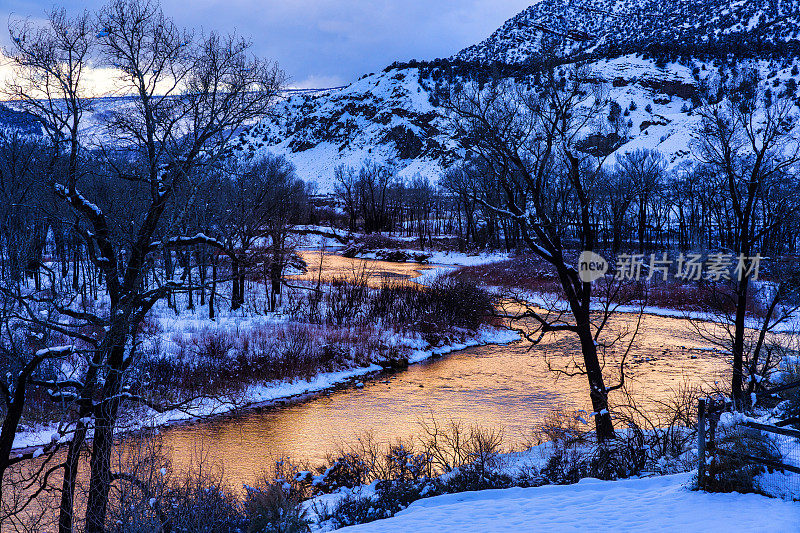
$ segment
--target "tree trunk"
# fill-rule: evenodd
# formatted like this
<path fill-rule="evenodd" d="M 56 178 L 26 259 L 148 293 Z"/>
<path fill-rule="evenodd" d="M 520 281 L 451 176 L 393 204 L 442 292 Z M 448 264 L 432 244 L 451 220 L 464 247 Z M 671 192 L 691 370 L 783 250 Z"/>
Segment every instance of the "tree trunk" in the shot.
<path fill-rule="evenodd" d="M 597 354 L 597 349 L 590 331 L 581 334 L 581 346 L 587 373 L 587 378 L 590 389 L 590 395 L 595 421 L 596 433 L 599 443 L 615 438 L 615 434 L 608 403 L 608 394 L 605 387 L 601 368 Z"/>
<path fill-rule="evenodd" d="M 112 345 L 109 351 L 108 363 L 109 369 L 102 391 L 102 400 L 95 410 L 95 425 L 90 466 L 89 490 L 86 511 L 85 533 L 104 533 L 109 493 L 111 483 L 111 455 L 114 443 L 114 429 L 118 416 L 121 400 L 120 395 L 123 377 L 123 358 L 125 350 L 125 332 L 129 325 L 129 317 L 124 316 L 116 323 L 111 326 Z"/>
<path fill-rule="evenodd" d="M 211 291 L 209 295 L 209 320 L 215 320 L 215 298 L 217 286 L 217 258 L 212 256 L 211 260 L 212 266 L 212 284 Z"/>
<path fill-rule="evenodd" d="M 74 504 L 74 497 L 75 493 L 77 476 L 80 460 L 80 452 L 85 441 L 86 433 L 86 427 L 84 423 L 79 422 L 67 452 L 67 456 L 65 462 L 61 496 L 59 511 L 59 533 L 72 533 L 75 509 Z"/>
<path fill-rule="evenodd" d="M 736 311 L 734 323 L 734 340 L 732 348 L 732 354 L 733 362 L 731 391 L 734 404 L 737 409 L 741 409 L 744 407 L 743 386 L 744 345 L 745 325 L 747 306 L 748 280 L 744 275 L 738 283 L 736 298 Z"/>
<path fill-rule="evenodd" d="M 240 264 L 238 258 L 234 255 L 231 259 L 232 283 L 231 306 L 231 310 L 234 311 L 240 308 L 243 300 L 241 293 L 240 295 L 241 287 L 239 282 L 240 276 Z"/>

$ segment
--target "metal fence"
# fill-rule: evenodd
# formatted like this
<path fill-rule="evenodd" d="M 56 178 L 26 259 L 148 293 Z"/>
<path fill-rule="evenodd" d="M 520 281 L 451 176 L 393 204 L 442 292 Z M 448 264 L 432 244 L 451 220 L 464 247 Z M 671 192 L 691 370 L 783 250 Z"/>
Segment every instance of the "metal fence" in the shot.
<path fill-rule="evenodd" d="M 800 424 L 800 419 L 796 415 L 767 424 L 759 422 L 743 413 L 736 411 L 730 401 L 716 401 L 709 399 L 701 399 L 698 408 L 698 488 L 711 491 L 722 491 L 755 492 L 791 500 L 800 500 Z M 769 401 L 794 392 L 800 392 L 800 381 L 767 390 L 757 394 L 759 400 Z"/>

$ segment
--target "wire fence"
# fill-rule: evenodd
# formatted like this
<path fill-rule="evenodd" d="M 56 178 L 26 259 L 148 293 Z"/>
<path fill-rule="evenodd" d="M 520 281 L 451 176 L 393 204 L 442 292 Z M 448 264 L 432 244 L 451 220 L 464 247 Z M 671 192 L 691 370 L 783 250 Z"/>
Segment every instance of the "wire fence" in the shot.
<path fill-rule="evenodd" d="M 764 423 L 735 410 L 730 402 L 717 402 L 702 398 L 698 410 L 698 485 L 700 489 L 717 492 L 754 492 L 785 499 L 800 501 L 800 419 L 795 414 L 782 420 L 772 420 L 768 423 Z M 800 390 L 800 381 L 760 393 L 760 398 L 780 400 L 788 396 L 795 396 Z"/>

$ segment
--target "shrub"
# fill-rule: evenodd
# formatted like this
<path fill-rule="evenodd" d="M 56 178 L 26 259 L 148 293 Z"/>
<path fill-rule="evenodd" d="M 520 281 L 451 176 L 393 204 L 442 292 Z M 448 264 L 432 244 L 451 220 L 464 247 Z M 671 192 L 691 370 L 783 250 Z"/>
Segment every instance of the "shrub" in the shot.
<path fill-rule="evenodd" d="M 712 492 L 764 493 L 757 484 L 757 477 L 767 471 L 767 467 L 742 458 L 741 454 L 758 457 L 778 462 L 782 459 L 780 451 L 774 442 L 767 436 L 761 434 L 758 430 L 754 430 L 737 425 L 722 427 L 718 427 L 716 434 L 716 451 L 708 463 L 708 469 L 702 489 Z"/>
<path fill-rule="evenodd" d="M 368 292 L 365 278 L 349 282 L 344 279 L 334 279 L 330 284 L 326 296 L 326 320 L 328 323 L 340 326 L 346 323 L 358 322 L 362 317 Z"/>
<path fill-rule="evenodd" d="M 588 476 L 589 468 L 589 463 L 583 452 L 579 449 L 561 444 L 557 444 L 550 455 L 546 464 L 541 471 L 541 475 L 548 483 L 557 484 L 569 484 L 578 482 L 581 479 Z"/>
<path fill-rule="evenodd" d="M 420 454 L 416 454 L 401 443 L 390 447 L 385 457 L 387 465 L 388 480 L 405 481 L 416 481 L 430 473 L 428 456 L 424 453 Z"/>
<path fill-rule="evenodd" d="M 424 497 L 431 497 L 442 493 L 439 483 L 427 479 L 418 481 L 400 480 L 381 480 L 376 483 L 376 496 L 373 500 L 373 505 L 376 510 L 378 515 L 391 516 L 408 507 L 411 503 Z"/>
<path fill-rule="evenodd" d="M 275 482 L 264 488 L 246 487 L 246 498 L 244 504 L 245 514 L 249 522 L 248 533 L 296 533 L 308 531 L 310 521 L 298 495 L 292 493 L 288 483 Z"/>
<path fill-rule="evenodd" d="M 481 265 L 463 267 L 448 275 L 450 277 L 477 285 L 485 285 L 499 287 L 504 289 L 536 292 L 561 293 L 560 284 L 554 271 L 535 256 L 529 255 L 521 255 L 508 260 Z"/>
<path fill-rule="evenodd" d="M 443 492 L 448 493 L 455 493 L 459 492 L 507 488 L 518 485 L 515 479 L 507 474 L 488 469 L 475 463 L 463 466 L 447 477 L 444 483 Z"/>
<path fill-rule="evenodd" d="M 334 529 L 337 529 L 353 525 L 366 523 L 391 516 L 390 510 L 381 509 L 376 507 L 372 497 L 349 494 L 337 502 L 330 514 L 328 521 Z"/>
<path fill-rule="evenodd" d="M 351 488 L 368 483 L 371 470 L 369 464 L 357 454 L 353 453 L 346 453 L 332 460 L 330 466 L 327 467 L 321 475 L 313 479 L 307 475 L 305 477 L 305 482 L 310 482 L 317 493 L 329 493 L 341 488 Z"/>
<path fill-rule="evenodd" d="M 432 317 L 439 317 L 438 322 L 468 329 L 474 331 L 484 322 L 494 309 L 491 297 L 487 291 L 474 284 L 451 277 L 445 276 L 437 279 L 430 287 L 431 308 Z"/>
<path fill-rule="evenodd" d="M 204 477 L 194 476 L 186 479 L 183 483 L 172 487 L 166 499 L 166 504 L 162 507 L 167 510 L 170 523 L 175 531 L 201 532 L 237 533 L 247 528 L 247 520 L 238 500 L 232 491 L 226 490 L 219 480 L 214 480 Z"/>

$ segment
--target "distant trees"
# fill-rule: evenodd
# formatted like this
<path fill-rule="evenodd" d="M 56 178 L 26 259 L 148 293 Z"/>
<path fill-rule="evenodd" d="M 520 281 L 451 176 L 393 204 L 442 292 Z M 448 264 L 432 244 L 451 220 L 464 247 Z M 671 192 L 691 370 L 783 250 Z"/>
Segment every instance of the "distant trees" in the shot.
<path fill-rule="evenodd" d="M 393 173 L 390 168 L 368 161 L 357 171 L 351 168 L 338 168 L 335 172 L 335 192 L 342 203 L 350 221 L 350 226 L 353 230 L 356 221 L 359 217 L 363 222 L 364 232 L 370 233 L 388 230 L 390 222 L 388 213 L 390 188 L 393 183 Z"/>
<path fill-rule="evenodd" d="M 616 173 L 627 183 L 632 184 L 638 213 L 637 221 L 639 253 L 643 253 L 647 247 L 647 231 L 648 223 L 657 211 L 657 206 L 663 199 L 662 194 L 665 175 L 666 162 L 662 154 L 658 151 L 643 149 L 633 150 L 617 157 Z"/>
<path fill-rule="evenodd" d="M 214 186 L 205 188 L 206 204 L 215 206 L 212 218 L 215 222 L 211 233 L 225 243 L 225 253 L 230 256 L 232 268 L 232 287 L 231 306 L 235 311 L 245 302 L 245 280 L 248 273 L 253 274 L 259 262 L 263 266 L 264 279 L 269 280 L 271 287 L 269 303 L 269 311 L 275 310 L 276 298 L 281 292 L 281 283 L 286 266 L 290 263 L 294 253 L 289 232 L 291 226 L 297 224 L 307 205 L 306 184 L 295 175 L 294 168 L 285 158 L 266 155 L 259 158 L 232 162 L 226 166 L 214 182 Z"/>
<path fill-rule="evenodd" d="M 367 233 L 390 231 L 403 231 L 410 235 L 416 234 L 422 241 L 434 231 L 443 231 L 441 221 L 431 215 L 444 211 L 440 192 L 425 178 L 417 176 L 405 181 L 394 177 L 394 170 L 388 166 L 366 161 L 360 169 L 356 169 L 342 166 L 335 169 L 334 194 L 347 215 L 349 231 L 355 231 L 359 226 Z"/>
<path fill-rule="evenodd" d="M 627 226 L 630 208 L 636 198 L 636 183 L 628 173 L 617 170 L 606 173 L 601 185 L 604 196 L 602 203 L 608 222 L 608 227 L 611 234 L 611 250 L 613 254 L 618 254 L 621 248 L 623 235 Z"/>

